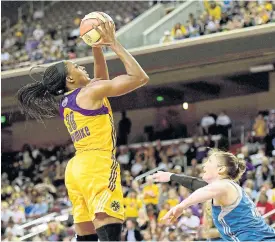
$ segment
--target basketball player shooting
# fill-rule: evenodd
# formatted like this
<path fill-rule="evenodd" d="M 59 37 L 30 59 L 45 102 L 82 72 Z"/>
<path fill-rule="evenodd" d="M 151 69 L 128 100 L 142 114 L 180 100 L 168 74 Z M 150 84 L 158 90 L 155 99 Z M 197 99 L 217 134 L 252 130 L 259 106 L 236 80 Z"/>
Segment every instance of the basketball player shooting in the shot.
<path fill-rule="evenodd" d="M 76 155 L 68 163 L 65 173 L 65 182 L 72 205 L 77 241 L 102 241 L 121 241 L 122 224 L 124 220 L 123 194 L 120 182 L 120 167 L 115 158 L 116 146 L 116 136 L 111 107 L 107 98 L 119 96 L 130 92 L 146 84 L 149 78 L 145 72 L 133 57 L 118 41 L 115 36 L 115 31 L 113 23 L 109 21 L 104 22 L 99 19 L 100 25 L 92 27 L 101 35 L 100 41 L 92 45 L 94 56 L 94 78 L 90 79 L 84 67 L 69 61 L 62 61 L 46 68 L 41 81 L 29 84 L 21 88 L 17 94 L 20 106 L 27 115 L 38 120 L 55 116 L 58 108 L 56 97 L 62 95 L 60 103 L 60 114 L 64 121 L 76 149 Z M 108 69 L 100 46 L 108 45 L 117 55 L 124 64 L 127 74 L 118 76 L 109 81 Z"/>

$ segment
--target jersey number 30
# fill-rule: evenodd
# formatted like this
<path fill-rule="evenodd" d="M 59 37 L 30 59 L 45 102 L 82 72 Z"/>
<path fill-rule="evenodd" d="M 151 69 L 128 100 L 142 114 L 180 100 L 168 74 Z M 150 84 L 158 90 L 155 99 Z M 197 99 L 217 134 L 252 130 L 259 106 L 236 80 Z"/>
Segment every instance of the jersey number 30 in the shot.
<path fill-rule="evenodd" d="M 70 113 L 66 115 L 67 127 L 68 125 L 69 132 L 72 132 L 77 129 L 77 127 L 76 123 L 74 119 L 74 114 L 75 113 L 71 112 Z"/>

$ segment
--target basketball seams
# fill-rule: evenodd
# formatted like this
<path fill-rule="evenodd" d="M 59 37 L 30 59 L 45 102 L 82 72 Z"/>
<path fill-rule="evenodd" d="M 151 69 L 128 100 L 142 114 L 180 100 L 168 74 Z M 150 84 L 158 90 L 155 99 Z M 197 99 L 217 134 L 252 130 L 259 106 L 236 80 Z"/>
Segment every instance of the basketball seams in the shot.
<path fill-rule="evenodd" d="M 95 30 L 97 29 L 92 28 L 91 24 L 87 23 L 83 23 L 86 21 L 90 19 L 92 19 L 92 23 L 94 21 L 98 24 L 94 23 L 95 26 L 96 24 L 101 31 L 103 29 L 99 26 L 98 25 L 99 21 L 95 21 L 99 19 L 105 23 L 110 21 L 111 22 L 114 24 L 114 22 L 111 17 L 107 14 L 103 12 L 93 12 L 86 15 L 85 16 L 82 20 L 80 26 L 80 30 L 81 34 L 80 36 L 86 44 L 91 45 L 99 41 L 101 38 L 100 34 Z"/>

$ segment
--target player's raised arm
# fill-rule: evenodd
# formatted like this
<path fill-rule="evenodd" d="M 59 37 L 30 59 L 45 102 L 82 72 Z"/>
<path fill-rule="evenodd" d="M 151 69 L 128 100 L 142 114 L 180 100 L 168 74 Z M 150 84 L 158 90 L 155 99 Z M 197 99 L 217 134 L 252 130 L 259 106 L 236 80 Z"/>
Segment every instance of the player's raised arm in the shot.
<path fill-rule="evenodd" d="M 99 47 L 93 47 L 94 65 L 94 77 L 95 79 L 108 80 L 110 79 L 109 76 L 108 68 L 101 46 L 97 46 Z"/>
<path fill-rule="evenodd" d="M 123 63 L 125 67 L 127 74 L 118 76 L 111 80 L 101 80 L 103 81 L 93 83 L 90 94 L 91 94 L 92 99 L 101 99 L 105 97 L 110 97 L 119 96 L 130 92 L 144 85 L 148 82 L 149 78 L 148 76 L 142 68 L 130 53 L 116 40 L 115 35 L 114 27 L 111 22 L 101 23 L 100 27 L 102 30 L 95 26 L 93 27 L 101 34 L 101 40 L 93 46 L 108 45 L 116 53 Z"/>
<path fill-rule="evenodd" d="M 174 181 L 187 188 L 191 190 L 192 191 L 194 191 L 207 185 L 208 184 L 204 181 L 198 178 L 189 176 L 182 174 L 180 175 L 168 172 L 159 171 L 151 176 L 155 182 L 167 182 Z"/>

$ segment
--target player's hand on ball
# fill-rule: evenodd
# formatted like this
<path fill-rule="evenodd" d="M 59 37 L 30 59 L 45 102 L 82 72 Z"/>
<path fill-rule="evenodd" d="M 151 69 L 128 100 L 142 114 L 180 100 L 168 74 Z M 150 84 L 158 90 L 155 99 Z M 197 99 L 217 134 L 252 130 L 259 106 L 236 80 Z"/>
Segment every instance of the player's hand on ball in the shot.
<path fill-rule="evenodd" d="M 115 33 L 115 26 L 113 22 L 107 21 L 104 23 L 102 20 L 98 19 L 97 19 L 100 23 L 101 24 L 97 26 L 93 25 L 93 28 L 99 33 L 101 37 L 100 40 L 92 45 L 94 47 L 99 47 L 105 45 L 105 46 L 109 46 L 113 44 L 116 40 Z"/>
<path fill-rule="evenodd" d="M 165 221 L 166 222 L 172 223 L 176 220 L 182 215 L 183 211 L 183 206 L 182 208 L 181 204 L 179 204 L 169 210 L 166 214 L 161 220 Z"/>
<path fill-rule="evenodd" d="M 158 171 L 158 172 L 152 175 L 153 180 L 156 182 L 169 182 L 170 180 L 170 178 L 173 173 L 168 172 Z"/>

